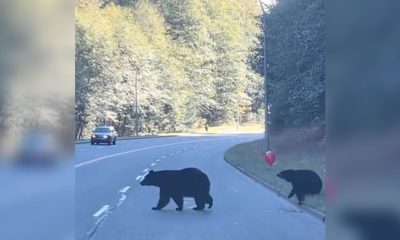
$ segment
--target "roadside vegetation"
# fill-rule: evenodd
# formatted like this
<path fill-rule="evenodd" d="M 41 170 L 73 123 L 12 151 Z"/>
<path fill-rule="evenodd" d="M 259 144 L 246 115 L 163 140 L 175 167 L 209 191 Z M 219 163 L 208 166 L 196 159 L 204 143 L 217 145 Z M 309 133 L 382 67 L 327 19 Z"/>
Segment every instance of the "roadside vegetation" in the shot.
<path fill-rule="evenodd" d="M 280 171 L 288 169 L 308 169 L 316 171 L 325 184 L 325 176 L 326 172 L 324 147 L 322 143 L 312 142 L 308 139 L 301 137 L 307 130 L 297 130 L 293 129 L 277 136 L 272 136 L 271 141 L 271 147 L 277 157 L 275 166 L 268 166 L 264 159 L 265 149 L 265 139 L 237 145 L 226 151 L 224 157 L 226 161 L 238 167 L 245 172 L 250 175 L 272 187 L 272 188 L 286 196 L 288 195 L 291 189 L 291 184 L 281 179 L 276 176 Z M 321 194 L 307 197 L 305 204 L 321 212 L 325 212 L 325 195 L 323 186 Z M 295 195 L 291 201 L 297 202 Z"/>
<path fill-rule="evenodd" d="M 267 73 L 269 100 L 269 125 L 271 149 L 277 155 L 277 162 L 275 166 L 269 167 L 264 160 L 266 145 L 263 140 L 237 145 L 225 152 L 225 159 L 249 174 L 281 191 L 284 195 L 288 195 L 291 188 L 290 184 L 276 177 L 277 172 L 287 169 L 310 169 L 316 171 L 325 181 L 325 85 L 325 33 L 326 21 L 324 0 L 280 0 L 270 8 L 266 18 L 268 68 Z M 307 199 L 305 203 L 320 211 L 325 211 L 324 198 L 324 193 Z"/>
<path fill-rule="evenodd" d="M 233 123 L 231 124 L 226 124 L 218 126 L 210 126 L 208 127 L 208 131 L 206 132 L 204 127 L 202 128 L 197 128 L 190 131 L 190 133 L 202 134 L 206 133 L 211 134 L 228 134 L 233 133 L 231 134 L 238 133 L 260 133 L 264 132 L 264 125 L 259 123 L 248 123 L 244 125 L 241 125 L 237 126 L 237 124 Z"/>

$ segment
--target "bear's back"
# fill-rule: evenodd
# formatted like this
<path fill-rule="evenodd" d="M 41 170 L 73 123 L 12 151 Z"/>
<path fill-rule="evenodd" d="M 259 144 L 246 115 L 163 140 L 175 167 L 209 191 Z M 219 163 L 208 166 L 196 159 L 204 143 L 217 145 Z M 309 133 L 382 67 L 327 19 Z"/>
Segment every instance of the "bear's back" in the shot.
<path fill-rule="evenodd" d="M 208 178 L 207 175 L 198 169 L 194 168 L 186 168 L 181 170 L 180 174 L 180 186 L 183 193 L 187 196 L 192 196 L 199 193 L 199 192 L 204 193 L 208 193 L 210 188 L 210 183 Z"/>
<path fill-rule="evenodd" d="M 203 172 L 196 168 L 186 168 L 178 171 L 180 172 L 182 178 L 202 178 L 207 177 Z"/>
<path fill-rule="evenodd" d="M 198 169 L 194 168 L 187 168 L 180 170 L 168 170 L 158 171 L 157 174 L 158 181 L 160 181 L 160 187 L 170 192 L 182 194 L 186 196 L 192 196 L 198 194 L 199 192 L 204 193 L 209 191 L 210 187 L 210 183 L 207 175 Z"/>
<path fill-rule="evenodd" d="M 186 169 L 178 170 L 166 170 L 158 171 L 157 173 L 157 177 L 161 180 L 175 180 L 177 181 L 201 178 L 207 178 L 207 177 L 203 172 L 196 168 L 184 168 Z"/>
<path fill-rule="evenodd" d="M 322 181 L 320 177 L 319 177 L 317 173 L 311 170 L 296 170 L 294 174 L 295 174 L 293 181 L 293 184 L 300 188 L 308 193 L 318 193 L 321 191 L 322 187 Z"/>

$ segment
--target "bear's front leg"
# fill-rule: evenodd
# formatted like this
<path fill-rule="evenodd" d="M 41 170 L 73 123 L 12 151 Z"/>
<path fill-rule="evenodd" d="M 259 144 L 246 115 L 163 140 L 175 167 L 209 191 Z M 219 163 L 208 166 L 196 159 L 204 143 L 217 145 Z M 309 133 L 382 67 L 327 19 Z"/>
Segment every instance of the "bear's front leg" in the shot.
<path fill-rule="evenodd" d="M 160 196 L 157 206 L 152 208 L 152 210 L 160 210 L 166 206 L 169 202 L 170 200 L 170 196 L 163 194 L 160 193 Z"/>

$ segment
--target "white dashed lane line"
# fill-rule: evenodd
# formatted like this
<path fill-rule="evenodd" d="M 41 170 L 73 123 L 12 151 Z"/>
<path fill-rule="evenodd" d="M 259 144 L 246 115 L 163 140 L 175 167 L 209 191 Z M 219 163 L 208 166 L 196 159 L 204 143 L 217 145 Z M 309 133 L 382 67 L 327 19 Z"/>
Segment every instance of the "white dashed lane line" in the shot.
<path fill-rule="evenodd" d="M 121 206 L 126 199 L 127 198 L 126 195 L 122 194 L 120 198 L 118 204 L 117 202 L 117 207 Z"/>
<path fill-rule="evenodd" d="M 161 159 L 163 159 L 168 158 L 166 156 L 162 156 Z"/>
<path fill-rule="evenodd" d="M 138 180 L 142 178 L 142 176 L 140 175 L 136 177 L 136 180 Z"/>
<path fill-rule="evenodd" d="M 110 206 L 109 205 L 105 205 L 101 208 L 95 213 L 93 215 L 94 218 L 98 218 L 99 217 L 105 213 L 109 211 Z"/>
<path fill-rule="evenodd" d="M 155 163 L 151 163 L 151 166 L 155 166 L 157 164 Z"/>
<path fill-rule="evenodd" d="M 126 195 L 121 195 L 120 200 L 120 201 L 124 201 L 126 199 Z"/>
<path fill-rule="evenodd" d="M 174 154 L 175 153 L 170 153 L 169 156 L 173 156 Z"/>
<path fill-rule="evenodd" d="M 127 186 L 119 190 L 119 194 L 120 192 L 122 194 L 127 192 L 130 188 L 130 186 Z"/>
<path fill-rule="evenodd" d="M 157 159 L 156 162 L 159 162 L 160 160 L 161 159 Z"/>
<path fill-rule="evenodd" d="M 141 171 L 145 173 L 149 171 L 149 169 L 147 168 Z"/>

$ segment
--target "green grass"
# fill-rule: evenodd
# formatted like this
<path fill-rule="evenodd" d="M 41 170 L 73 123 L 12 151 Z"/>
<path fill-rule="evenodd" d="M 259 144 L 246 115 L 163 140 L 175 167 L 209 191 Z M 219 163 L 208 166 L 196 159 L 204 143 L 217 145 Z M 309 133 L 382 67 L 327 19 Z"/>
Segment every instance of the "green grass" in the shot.
<path fill-rule="evenodd" d="M 279 190 L 282 194 L 287 196 L 291 189 L 291 184 L 277 177 L 276 174 L 285 169 L 310 169 L 316 171 L 321 177 L 324 182 L 325 176 L 325 153 L 321 148 L 315 147 L 301 147 L 288 149 L 277 151 L 275 153 L 277 157 L 275 166 L 270 167 L 264 160 L 265 149 L 264 140 L 250 142 L 237 145 L 226 151 L 224 156 L 227 161 L 239 167 L 249 174 Z M 325 212 L 324 188 L 319 195 L 306 197 L 305 204 L 320 212 Z M 296 197 L 292 197 L 293 201 L 297 200 Z"/>

